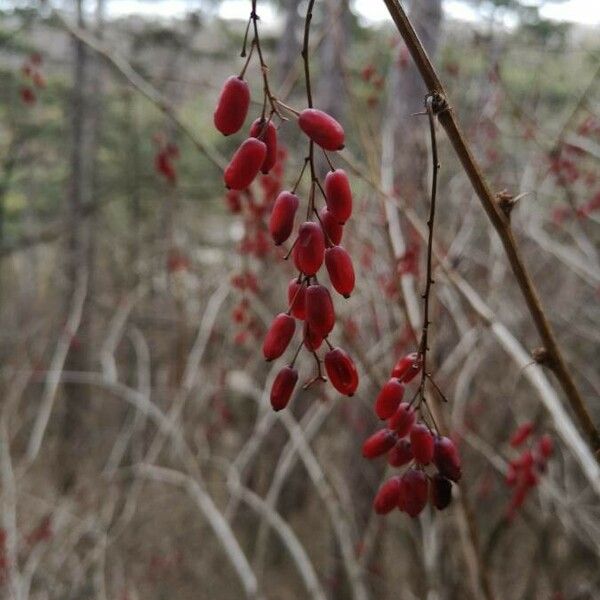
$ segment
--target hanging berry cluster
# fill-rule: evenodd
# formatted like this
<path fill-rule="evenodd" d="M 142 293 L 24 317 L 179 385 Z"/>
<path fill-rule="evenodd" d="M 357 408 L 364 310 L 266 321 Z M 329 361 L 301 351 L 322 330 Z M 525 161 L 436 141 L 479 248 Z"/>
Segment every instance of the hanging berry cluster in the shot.
<path fill-rule="evenodd" d="M 510 445 L 514 448 L 522 448 L 521 453 L 509 462 L 505 479 L 506 483 L 513 491 L 507 514 L 509 520 L 515 517 L 516 512 L 524 503 L 528 495 L 539 483 L 539 477 L 546 471 L 547 461 L 552 456 L 554 448 L 553 439 L 546 433 L 536 440 L 531 438 L 535 427 L 532 422 L 527 422 L 519 426 L 510 439 Z M 529 439 L 529 444 L 525 445 Z"/>
<path fill-rule="evenodd" d="M 304 389 L 319 380 L 325 381 L 322 364 L 333 386 L 342 394 L 352 396 L 358 387 L 358 373 L 350 356 L 343 350 L 332 345 L 329 338 L 335 324 L 335 310 L 329 289 L 319 282 L 318 275 L 324 263 L 333 288 L 347 299 L 354 289 L 355 277 L 352 261 L 348 253 L 340 244 L 344 226 L 352 212 L 352 194 L 347 174 L 341 169 L 335 169 L 327 152 L 336 152 L 344 147 L 345 135 L 342 126 L 330 115 L 313 107 L 308 54 L 310 24 L 314 0 L 308 2 L 302 54 L 304 64 L 308 108 L 299 111 L 285 104 L 273 96 L 269 86 L 268 69 L 261 50 L 255 0 L 253 0 L 241 57 L 246 56 L 248 34 L 252 25 L 254 34 L 246 62 L 240 74 L 227 79 L 222 89 L 214 115 L 214 126 L 224 135 L 236 134 L 244 125 L 250 104 L 250 91 L 244 76 L 252 55 L 256 49 L 262 73 L 263 91 L 262 113 L 252 124 L 247 139 L 237 148 L 224 172 L 224 181 L 229 193 L 247 191 L 260 172 L 267 175 L 274 166 L 277 154 L 277 128 L 273 122 L 275 117 L 282 123 L 288 120 L 281 111 L 295 118 L 301 131 L 308 137 L 308 154 L 293 189 L 279 192 L 274 202 L 269 220 L 269 232 L 276 246 L 286 243 L 293 233 L 300 200 L 297 191 L 308 166 L 311 175 L 305 222 L 301 223 L 286 258 L 291 255 L 298 274 L 288 285 L 288 309 L 276 316 L 269 328 L 263 341 L 263 354 L 268 361 L 277 359 L 286 351 L 295 333 L 297 320 L 303 322 L 302 339 L 290 364 L 279 371 L 271 389 L 271 404 L 276 411 L 286 407 L 298 380 L 295 362 L 303 347 L 313 354 L 317 367 L 317 375 L 305 384 Z M 322 183 L 315 167 L 315 146 L 320 147 L 331 169 Z M 319 211 L 317 207 L 317 193 L 322 194 L 325 204 Z M 324 342 L 328 348 L 322 360 L 317 353 Z"/>

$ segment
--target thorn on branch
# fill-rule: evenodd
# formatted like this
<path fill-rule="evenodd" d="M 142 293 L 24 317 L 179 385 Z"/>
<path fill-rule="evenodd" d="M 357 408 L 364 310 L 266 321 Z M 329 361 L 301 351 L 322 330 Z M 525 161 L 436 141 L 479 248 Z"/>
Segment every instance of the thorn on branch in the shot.
<path fill-rule="evenodd" d="M 506 217 L 509 219 L 512 211 L 517 201 L 511 193 L 506 190 L 502 190 L 496 194 L 496 201 L 498 206 Z"/>

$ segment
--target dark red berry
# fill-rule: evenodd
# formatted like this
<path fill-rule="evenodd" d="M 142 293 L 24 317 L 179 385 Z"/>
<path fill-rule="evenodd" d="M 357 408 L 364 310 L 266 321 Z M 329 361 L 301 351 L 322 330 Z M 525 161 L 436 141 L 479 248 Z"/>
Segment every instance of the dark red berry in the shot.
<path fill-rule="evenodd" d="M 433 459 L 438 470 L 443 476 L 456 482 L 461 478 L 461 463 L 457 448 L 452 440 L 449 437 L 437 436 L 434 442 L 434 455 Z"/>
<path fill-rule="evenodd" d="M 431 484 L 431 503 L 439 510 L 443 510 L 450 504 L 452 497 L 452 489 L 451 482 L 440 474 L 436 474 L 432 477 Z"/>
<path fill-rule="evenodd" d="M 554 444 L 552 439 L 550 435 L 546 434 L 540 438 L 538 444 L 538 448 L 539 452 L 543 458 L 547 459 L 553 454 L 554 448 Z"/>
<path fill-rule="evenodd" d="M 295 330 L 295 319 L 286 313 L 279 313 L 272 322 L 266 334 L 263 344 L 263 354 L 268 361 L 272 360 L 277 358 L 283 354 L 292 338 Z"/>
<path fill-rule="evenodd" d="M 325 250 L 325 242 L 323 232 L 319 224 L 314 222 L 305 222 L 300 227 L 298 233 L 298 238 L 295 244 L 293 252 L 294 264 L 301 272 L 308 276 L 314 276 L 323 263 Z"/>
<path fill-rule="evenodd" d="M 415 469 L 409 469 L 401 478 L 399 498 L 398 505 L 400 509 L 414 518 L 421 512 L 427 503 L 428 495 L 428 481 L 427 477 L 423 471 Z"/>
<path fill-rule="evenodd" d="M 418 353 L 414 352 L 399 359 L 392 371 L 391 376 L 397 378 L 406 383 L 410 382 L 421 370 L 421 360 Z"/>
<path fill-rule="evenodd" d="M 372 459 L 381 456 L 390 450 L 396 444 L 397 438 L 396 434 L 392 431 L 388 429 L 382 429 L 373 434 L 363 443 L 362 452 L 363 458 Z"/>
<path fill-rule="evenodd" d="M 412 426 L 410 434 L 411 445 L 415 458 L 420 464 L 425 465 L 429 464 L 432 461 L 434 453 L 434 440 L 432 435 L 428 428 L 422 424 L 418 423 Z"/>
<path fill-rule="evenodd" d="M 304 326 L 303 335 L 303 339 L 305 347 L 310 351 L 313 352 L 319 349 L 322 343 L 324 338 L 317 332 L 309 326 L 308 322 L 305 322 Z"/>
<path fill-rule="evenodd" d="M 343 234 L 343 227 L 326 207 L 323 207 L 319 214 L 321 223 L 323 227 L 327 239 L 331 244 L 336 245 L 340 244 Z"/>
<path fill-rule="evenodd" d="M 328 114 L 320 110 L 309 108 L 301 112 L 298 119 L 298 123 L 303 132 L 314 142 L 326 150 L 334 151 L 341 150 L 344 146 L 344 131 L 341 125 L 332 117 Z"/>
<path fill-rule="evenodd" d="M 375 411 L 378 417 L 383 420 L 390 418 L 395 414 L 402 400 L 404 393 L 404 386 L 396 379 L 390 379 L 383 387 L 376 398 L 375 405 Z"/>
<path fill-rule="evenodd" d="M 388 424 L 391 429 L 395 430 L 399 437 L 405 437 L 411 430 L 416 418 L 415 412 L 411 406 L 407 403 L 401 403 L 396 411 L 390 420 Z"/>
<path fill-rule="evenodd" d="M 233 156 L 224 173 L 224 180 L 227 188 L 235 190 L 241 190 L 247 188 L 255 178 L 258 173 L 266 155 L 266 147 L 265 143 L 255 138 L 249 138 L 242 143 Z"/>
<path fill-rule="evenodd" d="M 325 286 L 319 285 L 312 285 L 307 288 L 305 300 L 306 312 L 306 321 L 314 332 L 323 338 L 327 337 L 333 328 L 335 323 L 335 315 L 333 303 L 329 291 Z"/>
<path fill-rule="evenodd" d="M 292 316 L 303 321 L 306 316 L 306 308 L 305 304 L 306 292 L 306 287 L 303 282 L 298 282 L 297 278 L 293 278 L 288 285 L 288 303 Z"/>
<path fill-rule="evenodd" d="M 397 506 L 400 490 L 400 477 L 392 477 L 380 487 L 374 499 L 373 505 L 374 509 L 377 514 L 386 514 L 392 511 Z"/>
<path fill-rule="evenodd" d="M 390 465 L 394 467 L 401 467 L 410 462 L 414 457 L 410 443 L 407 439 L 400 439 L 389 452 L 387 458 Z"/>
<path fill-rule="evenodd" d="M 338 169 L 327 173 L 324 184 L 327 208 L 334 217 L 340 224 L 344 224 L 349 218 L 352 212 L 352 195 L 348 178 L 343 169 Z"/>
<path fill-rule="evenodd" d="M 281 410 L 287 406 L 298 379 L 298 372 L 293 368 L 289 366 L 285 366 L 278 373 L 272 385 L 270 397 L 271 404 L 274 410 L 277 411 Z"/>
<path fill-rule="evenodd" d="M 263 174 L 267 174 L 272 169 L 276 162 L 277 158 L 277 129 L 271 120 L 262 119 L 258 118 L 252 125 L 250 131 L 250 136 L 255 137 L 261 140 L 266 144 L 267 150 L 265 159 L 260 169 Z"/>
<path fill-rule="evenodd" d="M 355 281 L 355 276 L 352 261 L 347 251 L 342 246 L 334 246 L 327 249 L 325 253 L 325 260 L 326 268 L 333 286 L 338 292 L 346 298 L 348 298 L 354 289 Z"/>
<path fill-rule="evenodd" d="M 288 239 L 293 229 L 295 216 L 299 203 L 299 198 L 294 194 L 283 190 L 277 197 L 273 206 L 269 221 L 269 230 L 276 245 L 280 245 Z"/>
<path fill-rule="evenodd" d="M 214 126 L 224 135 L 229 135 L 237 132 L 242 127 L 248 112 L 250 100 L 250 92 L 247 82 L 235 76 L 231 76 L 225 82 L 221 91 L 214 114 Z"/>
<path fill-rule="evenodd" d="M 351 396 L 354 394 L 358 386 L 359 380 L 357 371 L 353 361 L 345 351 L 339 348 L 334 348 L 325 354 L 324 363 L 327 374 L 334 388 L 344 395 Z"/>

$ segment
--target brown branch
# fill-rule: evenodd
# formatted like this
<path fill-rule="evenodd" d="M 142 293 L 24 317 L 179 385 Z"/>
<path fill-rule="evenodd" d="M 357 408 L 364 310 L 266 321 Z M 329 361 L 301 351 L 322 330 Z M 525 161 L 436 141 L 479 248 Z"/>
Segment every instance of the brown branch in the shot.
<path fill-rule="evenodd" d="M 426 52 L 405 12 L 397 0 L 383 0 L 417 67 L 430 94 L 438 98 L 438 120 L 444 128 L 457 155 L 488 217 L 500 238 L 512 269 L 544 346 L 551 360 L 550 365 L 581 425 L 586 434 L 597 459 L 600 463 L 600 434 L 591 417 L 587 406 L 574 382 L 543 308 L 537 292 L 517 246 L 510 224 L 510 218 L 501 211 L 497 205 L 495 197 L 482 173 L 461 129 L 454 112 L 447 102 L 447 94 Z"/>

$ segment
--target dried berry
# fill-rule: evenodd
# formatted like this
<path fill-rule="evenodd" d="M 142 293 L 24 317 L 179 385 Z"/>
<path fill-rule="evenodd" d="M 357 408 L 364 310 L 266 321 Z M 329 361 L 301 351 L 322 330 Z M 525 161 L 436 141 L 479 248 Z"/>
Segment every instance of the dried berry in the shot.
<path fill-rule="evenodd" d="M 221 91 L 214 114 L 214 126 L 224 135 L 230 135 L 240 130 L 246 118 L 250 101 L 250 93 L 248 83 L 241 78 L 234 76 L 230 76 L 225 82 Z"/>
<path fill-rule="evenodd" d="M 255 138 L 248 138 L 242 143 L 233 156 L 224 173 L 224 180 L 227 188 L 235 190 L 241 190 L 247 188 L 255 178 L 259 171 L 264 161 L 266 154 L 266 147 L 265 143 Z"/>
<path fill-rule="evenodd" d="M 301 112 L 298 119 L 298 123 L 303 132 L 314 142 L 326 150 L 334 151 L 341 150 L 344 146 L 344 131 L 341 125 L 332 117 L 328 114 L 320 110 L 309 108 Z"/>
<path fill-rule="evenodd" d="M 323 233 L 319 224 L 308 221 L 301 225 L 298 232 L 298 237 L 295 244 L 293 252 L 294 265 L 303 273 L 308 276 L 315 275 L 323 263 L 325 250 L 325 243 Z"/>
<path fill-rule="evenodd" d="M 293 368 L 289 366 L 285 366 L 278 373 L 272 385 L 270 397 L 271 404 L 274 410 L 277 411 L 281 410 L 287 406 L 298 379 L 298 372 Z"/>
<path fill-rule="evenodd" d="M 358 386 L 359 380 L 357 371 L 353 361 L 345 351 L 339 348 L 334 348 L 325 354 L 324 363 L 327 374 L 333 386 L 341 393 L 348 396 L 352 396 L 355 392 Z"/>
<path fill-rule="evenodd" d="M 338 223 L 343 224 L 348 220 L 352 212 L 352 195 L 349 182 L 347 175 L 343 169 L 339 169 L 329 172 L 326 176 L 324 185 L 325 191 L 327 208 L 337 221 Z"/>
<path fill-rule="evenodd" d="M 283 191 L 277 197 L 273 206 L 269 221 L 269 230 L 276 245 L 280 245 L 288 239 L 293 229 L 295 215 L 299 205 L 299 200 L 297 196 L 291 192 Z"/>
<path fill-rule="evenodd" d="M 396 433 L 388 429 L 382 429 L 373 434 L 363 443 L 362 452 L 363 457 L 371 459 L 381 456 L 393 448 L 397 441 Z"/>
<path fill-rule="evenodd" d="M 390 418 L 395 414 L 403 398 L 404 392 L 404 386 L 396 379 L 390 379 L 383 387 L 376 398 L 375 405 L 375 411 L 378 417 L 383 420 Z"/>
<path fill-rule="evenodd" d="M 272 322 L 266 334 L 263 344 L 263 355 L 269 361 L 277 358 L 283 354 L 290 342 L 294 334 L 295 328 L 295 319 L 286 313 L 279 313 Z"/>
<path fill-rule="evenodd" d="M 347 251 L 342 246 L 334 246 L 327 249 L 325 253 L 325 260 L 326 268 L 333 286 L 338 292 L 346 298 L 348 298 L 354 289 L 355 281 L 355 276 L 352 261 Z"/>

